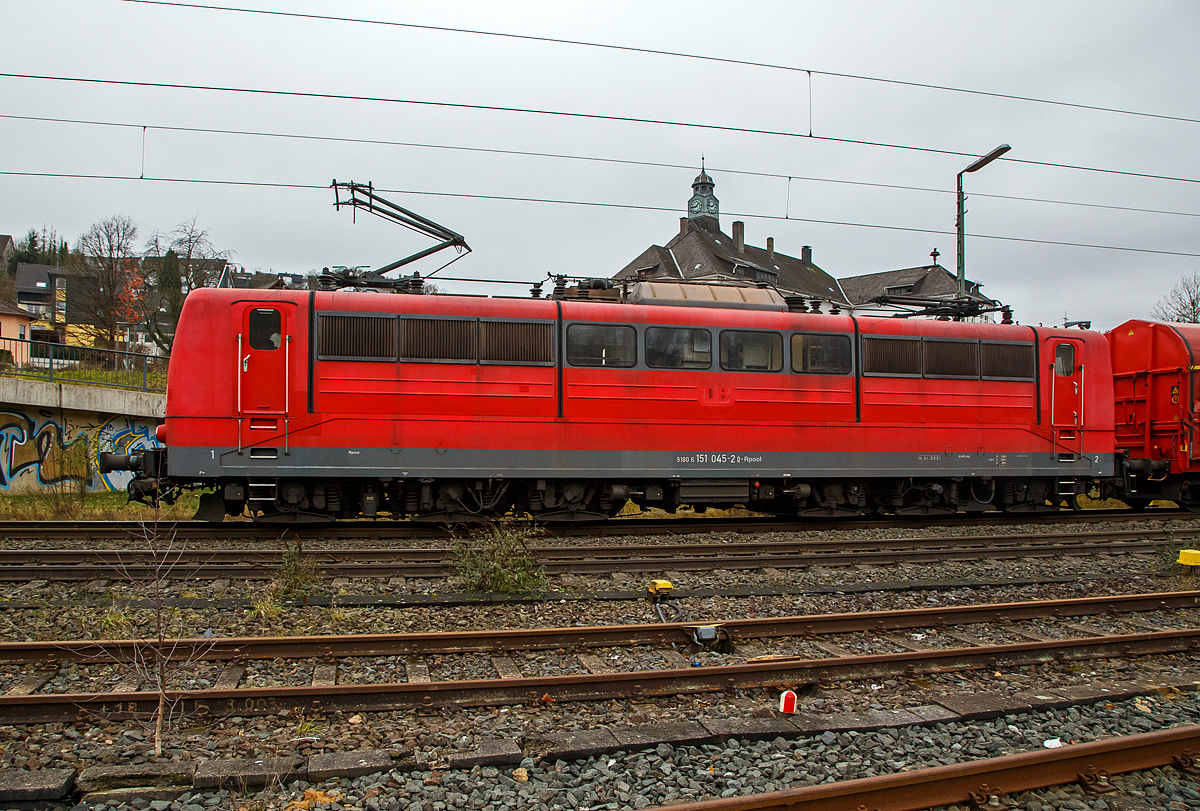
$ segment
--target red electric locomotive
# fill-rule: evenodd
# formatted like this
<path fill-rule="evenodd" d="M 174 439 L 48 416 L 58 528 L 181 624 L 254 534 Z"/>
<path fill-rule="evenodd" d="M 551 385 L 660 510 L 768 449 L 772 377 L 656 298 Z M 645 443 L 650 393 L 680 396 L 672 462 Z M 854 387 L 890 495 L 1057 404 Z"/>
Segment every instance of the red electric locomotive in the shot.
<path fill-rule="evenodd" d="M 498 517 L 511 511 L 550 520 L 615 514 L 626 501 L 663 508 L 744 505 L 762 511 L 792 515 L 1055 509 L 1096 482 L 1115 480 L 1114 404 L 1109 345 L 1099 333 L 1001 325 L 791 312 L 775 291 L 642 282 L 619 302 L 310 291 L 197 290 L 188 297 L 175 336 L 161 449 L 127 462 L 140 471 L 130 486 L 133 499 L 170 498 L 182 488 L 205 488 L 200 517 L 218 520 L 226 514 L 295 521 L 382 515 L 444 520 Z"/>

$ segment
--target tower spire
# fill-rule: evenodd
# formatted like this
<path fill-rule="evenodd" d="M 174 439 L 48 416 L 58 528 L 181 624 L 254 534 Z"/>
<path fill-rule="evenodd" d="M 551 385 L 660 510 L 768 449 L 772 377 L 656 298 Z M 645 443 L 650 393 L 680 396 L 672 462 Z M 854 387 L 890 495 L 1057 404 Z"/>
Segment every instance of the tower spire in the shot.
<path fill-rule="evenodd" d="M 704 158 L 702 154 L 702 167 L 701 172 L 694 180 L 692 186 L 694 192 L 688 203 L 688 220 L 697 220 L 701 218 L 710 218 L 715 225 L 719 220 L 719 202 L 713 193 L 715 182 L 707 173 L 704 167 Z"/>

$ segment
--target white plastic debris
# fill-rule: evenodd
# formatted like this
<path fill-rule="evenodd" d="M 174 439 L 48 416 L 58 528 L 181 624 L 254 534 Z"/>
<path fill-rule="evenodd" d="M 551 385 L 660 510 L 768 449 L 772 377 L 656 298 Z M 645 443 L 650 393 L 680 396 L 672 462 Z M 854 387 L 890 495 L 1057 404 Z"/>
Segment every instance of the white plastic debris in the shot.
<path fill-rule="evenodd" d="M 1050 749 L 1063 747 L 1063 744 L 1060 737 L 1043 741 L 1043 746 Z"/>

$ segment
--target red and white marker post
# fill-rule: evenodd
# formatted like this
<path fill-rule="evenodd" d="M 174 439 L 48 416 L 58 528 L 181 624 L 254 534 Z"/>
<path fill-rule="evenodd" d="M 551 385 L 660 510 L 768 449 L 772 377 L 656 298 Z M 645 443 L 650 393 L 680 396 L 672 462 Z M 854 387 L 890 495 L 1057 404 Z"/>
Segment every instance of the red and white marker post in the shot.
<path fill-rule="evenodd" d="M 795 692 L 791 690 L 786 690 L 781 693 L 779 709 L 780 713 L 786 713 L 791 714 L 796 712 L 796 704 L 797 698 Z"/>

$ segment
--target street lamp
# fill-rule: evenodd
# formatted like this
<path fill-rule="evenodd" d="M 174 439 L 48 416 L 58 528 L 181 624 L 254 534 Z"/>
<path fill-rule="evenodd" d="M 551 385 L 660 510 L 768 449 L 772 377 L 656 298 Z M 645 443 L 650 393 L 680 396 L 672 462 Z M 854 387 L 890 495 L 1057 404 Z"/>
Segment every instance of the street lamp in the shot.
<path fill-rule="evenodd" d="M 963 174 L 974 172 L 982 168 L 1011 149 L 1008 144 L 1002 144 L 957 174 L 957 217 L 956 221 L 958 249 L 957 266 L 957 283 L 956 298 L 962 300 L 966 298 L 965 277 L 965 196 L 963 190 Z"/>

